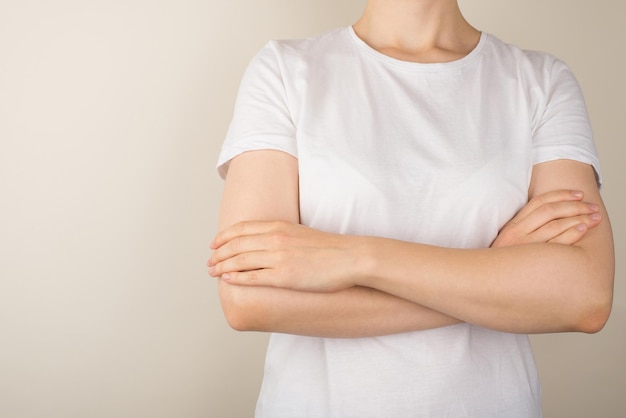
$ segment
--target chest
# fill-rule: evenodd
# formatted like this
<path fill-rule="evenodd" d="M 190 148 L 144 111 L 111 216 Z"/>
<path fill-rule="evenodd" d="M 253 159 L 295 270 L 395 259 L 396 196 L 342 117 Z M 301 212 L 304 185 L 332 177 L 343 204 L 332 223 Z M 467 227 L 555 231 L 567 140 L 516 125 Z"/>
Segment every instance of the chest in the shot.
<path fill-rule="evenodd" d="M 372 234 L 449 246 L 483 246 L 491 242 L 498 230 L 525 203 L 530 175 L 532 145 L 529 118 L 523 96 L 512 86 L 502 82 L 466 84 L 439 80 L 412 84 L 406 80 L 391 80 L 373 85 L 356 77 L 354 81 L 339 83 L 328 81 L 326 87 L 310 90 L 302 99 L 304 112 L 299 113 L 297 128 L 300 171 L 301 219 L 306 223 L 319 228 L 347 233 Z"/>

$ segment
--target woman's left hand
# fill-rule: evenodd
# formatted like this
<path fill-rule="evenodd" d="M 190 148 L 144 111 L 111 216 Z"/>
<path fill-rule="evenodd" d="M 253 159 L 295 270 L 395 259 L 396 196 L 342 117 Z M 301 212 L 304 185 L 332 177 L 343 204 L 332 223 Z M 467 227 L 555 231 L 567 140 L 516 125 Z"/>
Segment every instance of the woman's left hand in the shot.
<path fill-rule="evenodd" d="M 209 274 L 235 285 L 267 286 L 314 292 L 329 292 L 341 290 L 354 285 L 355 268 L 358 264 L 357 245 L 350 236 L 327 233 L 297 224 L 282 222 L 245 221 L 235 224 L 218 233 L 211 246 L 214 251 L 208 262 Z"/>

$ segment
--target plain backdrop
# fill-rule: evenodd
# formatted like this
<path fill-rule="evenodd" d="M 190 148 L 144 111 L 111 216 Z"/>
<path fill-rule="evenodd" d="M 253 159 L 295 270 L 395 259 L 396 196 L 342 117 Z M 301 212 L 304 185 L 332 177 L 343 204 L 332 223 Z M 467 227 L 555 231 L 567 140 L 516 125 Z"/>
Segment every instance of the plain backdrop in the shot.
<path fill-rule="evenodd" d="M 271 38 L 301 37 L 353 23 L 359 17 L 364 0 L 12 0 L 0 0 L 0 418 L 192 417 L 251 418 L 261 377 L 267 335 L 231 331 L 222 317 L 214 281 L 206 275 L 205 264 L 215 227 L 222 184 L 213 167 L 228 124 L 239 80 L 251 56 Z M 623 261 L 626 256 L 624 140 L 626 8 L 622 0 L 573 1 L 569 0 L 463 0 L 461 5 L 468 19 L 478 28 L 525 48 L 549 51 L 567 62 L 577 75 L 585 93 L 604 170 L 604 197 L 612 217 L 618 259 L 614 311 L 604 331 L 596 335 L 566 334 L 532 337 L 543 382 L 545 417 L 626 417 L 626 292 Z"/>

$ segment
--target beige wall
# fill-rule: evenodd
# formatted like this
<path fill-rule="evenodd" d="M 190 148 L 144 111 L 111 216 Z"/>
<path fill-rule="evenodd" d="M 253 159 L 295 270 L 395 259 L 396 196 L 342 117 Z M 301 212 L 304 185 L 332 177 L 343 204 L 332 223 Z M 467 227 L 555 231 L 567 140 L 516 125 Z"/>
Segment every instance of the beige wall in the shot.
<path fill-rule="evenodd" d="M 0 0 L 0 416 L 13 418 L 144 417 L 250 417 L 260 381 L 266 336 L 257 334 L 238 334 L 225 327 L 213 283 L 204 270 L 208 242 L 213 234 L 221 185 L 212 167 L 228 123 L 238 82 L 247 60 L 269 38 L 304 36 L 356 20 L 364 0 L 257 0 L 253 1 L 181 0 Z M 569 0 L 464 0 L 461 5 L 475 26 L 525 47 L 553 52 L 571 64 L 585 91 L 604 167 L 604 196 L 612 216 L 616 235 L 618 266 L 615 307 L 611 321 L 600 335 L 552 335 L 533 338 L 543 379 L 546 417 L 626 417 L 626 293 L 622 260 L 626 257 L 625 220 L 623 115 L 626 92 L 624 78 L 625 6 L 620 0 L 573 2 Z"/>

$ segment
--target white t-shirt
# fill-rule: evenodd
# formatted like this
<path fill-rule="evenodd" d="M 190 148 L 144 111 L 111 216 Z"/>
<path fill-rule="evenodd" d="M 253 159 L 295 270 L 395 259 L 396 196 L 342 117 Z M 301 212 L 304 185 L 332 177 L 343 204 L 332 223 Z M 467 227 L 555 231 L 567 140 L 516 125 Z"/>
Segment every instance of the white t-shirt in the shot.
<path fill-rule="evenodd" d="M 483 32 L 476 48 L 464 58 L 448 63 L 423 64 L 400 61 L 377 52 L 358 38 L 350 26 L 308 39 L 270 42 L 253 60 L 242 81 L 233 118 L 217 167 L 223 177 L 229 160 L 245 151 L 259 149 L 277 149 L 298 157 L 301 223 L 330 232 L 380 236 L 447 247 L 465 248 L 488 247 L 500 229 L 526 202 L 532 165 L 556 159 L 572 159 L 590 164 L 601 175 L 584 102 L 577 81 L 564 63 L 547 54 L 521 50 Z M 437 417 L 524 418 L 541 416 L 540 387 L 528 336 L 502 333 L 466 323 L 437 329 L 374 338 L 330 339 L 274 334 L 268 348 L 264 381 L 257 406 L 257 417 L 277 418 L 312 417 Z"/>

